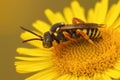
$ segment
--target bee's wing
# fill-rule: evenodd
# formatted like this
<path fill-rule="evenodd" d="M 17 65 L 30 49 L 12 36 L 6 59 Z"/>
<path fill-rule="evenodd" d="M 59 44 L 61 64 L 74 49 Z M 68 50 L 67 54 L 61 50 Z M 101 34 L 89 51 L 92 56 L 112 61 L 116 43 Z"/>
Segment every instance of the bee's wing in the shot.
<path fill-rule="evenodd" d="M 104 28 L 105 26 L 105 24 L 98 24 L 98 28 Z"/>
<path fill-rule="evenodd" d="M 103 28 L 104 26 L 104 24 L 80 24 L 72 25 L 68 24 L 70 25 L 66 25 L 60 28 L 62 30 L 64 30 L 68 29 L 66 30 L 71 29 L 77 29 L 90 28 Z"/>

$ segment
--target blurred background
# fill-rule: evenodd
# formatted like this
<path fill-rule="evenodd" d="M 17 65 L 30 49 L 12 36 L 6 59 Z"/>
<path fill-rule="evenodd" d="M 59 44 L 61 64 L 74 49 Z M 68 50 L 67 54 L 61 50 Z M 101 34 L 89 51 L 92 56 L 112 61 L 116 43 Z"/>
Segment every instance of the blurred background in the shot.
<path fill-rule="evenodd" d="M 16 48 L 19 47 L 23 46 L 23 47 L 28 46 L 30 45 L 24 44 L 22 44 L 22 41 L 19 36 L 24 31 L 22 30 L 21 30 L 19 26 L 22 25 L 28 28 L 29 29 L 33 29 L 32 27 L 32 23 L 39 19 L 49 22 L 44 14 L 44 10 L 47 8 L 48 8 L 52 9 L 54 12 L 59 11 L 63 12 L 62 11 L 65 5 L 66 6 L 70 6 L 70 2 L 73 0 L 1 0 L 0 3 L 0 80 L 25 80 L 23 79 L 33 74 L 20 74 L 15 71 L 14 60 L 15 62 L 14 58 L 17 54 L 16 52 Z M 85 9 L 86 13 L 87 12 L 89 8 L 93 8 L 95 6 L 95 2 L 99 1 L 101 0 L 78 0 Z M 109 6 L 112 4 L 117 2 L 119 0 L 109 0 L 110 3 Z"/>

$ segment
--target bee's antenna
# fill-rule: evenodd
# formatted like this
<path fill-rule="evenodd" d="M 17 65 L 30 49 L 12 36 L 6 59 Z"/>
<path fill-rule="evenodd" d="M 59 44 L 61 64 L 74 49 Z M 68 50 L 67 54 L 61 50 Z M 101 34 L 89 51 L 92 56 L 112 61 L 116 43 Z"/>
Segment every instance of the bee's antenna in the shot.
<path fill-rule="evenodd" d="M 35 38 L 31 38 L 33 39 L 24 40 L 23 43 L 24 43 L 34 40 L 41 40 L 42 41 L 44 39 Z"/>
<path fill-rule="evenodd" d="M 38 40 L 43 41 L 43 37 L 27 29 L 21 26 L 20 27 L 20 28 L 33 34 L 39 37 L 40 38 L 34 38 L 26 40 L 23 41 L 23 43 L 34 40 Z"/>
<path fill-rule="evenodd" d="M 42 36 L 39 35 L 25 28 L 21 26 L 20 27 L 20 28 L 33 34 L 41 38 L 40 39 L 41 41 L 42 37 Z"/>

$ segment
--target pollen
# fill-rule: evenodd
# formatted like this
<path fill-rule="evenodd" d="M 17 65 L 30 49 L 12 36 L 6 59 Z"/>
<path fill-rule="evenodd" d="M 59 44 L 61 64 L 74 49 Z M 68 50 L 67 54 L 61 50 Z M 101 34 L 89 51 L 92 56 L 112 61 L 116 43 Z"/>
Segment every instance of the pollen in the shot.
<path fill-rule="evenodd" d="M 120 39 L 120 33 L 114 30 L 107 29 L 103 29 L 102 31 L 101 29 L 102 37 L 102 38 L 97 39 L 93 39 L 93 43 L 94 42 L 96 46 L 93 45 L 86 40 L 84 39 L 70 40 L 66 42 L 62 42 L 59 44 L 54 44 L 54 47 L 52 49 L 53 54 L 52 56 L 52 60 L 54 64 L 54 65 L 61 74 L 69 74 L 77 76 L 87 76 L 91 77 L 95 75 L 95 73 L 102 73 L 106 70 L 108 69 L 112 69 L 116 63 L 118 59 L 120 56 L 120 41 L 117 39 Z"/>

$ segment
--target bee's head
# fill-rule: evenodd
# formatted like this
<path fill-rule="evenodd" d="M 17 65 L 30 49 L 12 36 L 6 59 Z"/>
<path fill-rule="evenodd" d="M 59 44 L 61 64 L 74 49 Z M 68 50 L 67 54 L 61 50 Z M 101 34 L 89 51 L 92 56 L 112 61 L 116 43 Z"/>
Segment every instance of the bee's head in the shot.
<path fill-rule="evenodd" d="M 44 35 L 43 39 L 44 37 L 43 41 L 43 45 L 45 48 L 49 48 L 52 47 L 53 36 L 48 32 L 47 32 L 45 33 L 44 34 Z"/>

